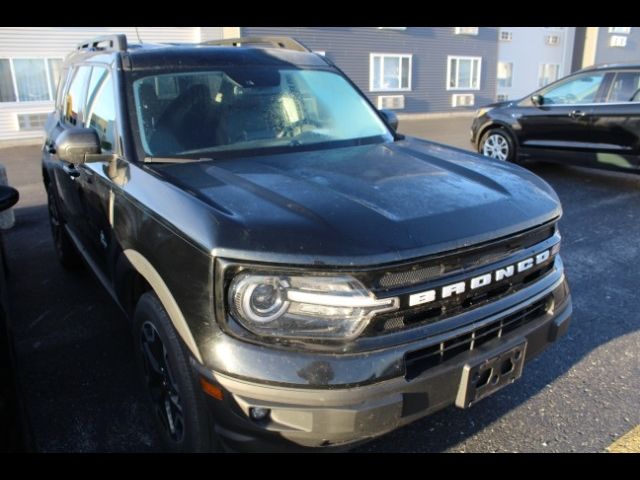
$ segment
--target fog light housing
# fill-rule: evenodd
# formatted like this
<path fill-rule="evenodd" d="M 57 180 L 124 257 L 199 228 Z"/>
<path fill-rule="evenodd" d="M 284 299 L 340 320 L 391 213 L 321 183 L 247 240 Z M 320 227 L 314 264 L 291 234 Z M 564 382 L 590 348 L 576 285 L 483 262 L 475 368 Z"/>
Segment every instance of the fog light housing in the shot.
<path fill-rule="evenodd" d="M 249 415 L 252 420 L 258 421 L 262 421 L 268 418 L 270 414 L 271 410 L 267 408 L 259 407 L 251 407 L 249 410 Z"/>

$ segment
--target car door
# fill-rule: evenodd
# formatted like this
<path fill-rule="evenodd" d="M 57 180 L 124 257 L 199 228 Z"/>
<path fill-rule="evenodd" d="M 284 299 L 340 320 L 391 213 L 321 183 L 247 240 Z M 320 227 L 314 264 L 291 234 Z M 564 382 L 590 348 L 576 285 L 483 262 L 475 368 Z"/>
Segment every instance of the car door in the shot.
<path fill-rule="evenodd" d="M 594 104 L 601 94 L 604 87 L 605 72 L 594 71 L 577 74 L 559 81 L 541 90 L 522 102 L 521 107 L 516 114 L 520 129 L 517 133 L 520 145 L 533 156 L 537 153 L 544 155 L 572 152 L 578 150 L 588 150 L 596 148 L 592 140 L 592 116 L 594 112 Z M 539 98 L 538 105 L 531 99 Z"/>
<path fill-rule="evenodd" d="M 108 276 L 108 254 L 112 245 L 112 230 L 110 210 L 112 191 L 112 181 L 109 176 L 109 161 L 89 163 L 78 166 L 81 174 L 78 180 L 83 195 L 83 215 L 85 222 L 85 233 L 89 250 L 93 260 L 100 271 Z M 118 154 L 116 120 L 116 100 L 112 73 L 107 67 L 95 66 L 92 72 L 88 89 L 84 126 L 96 130 L 100 140 L 102 154 Z"/>
<path fill-rule="evenodd" d="M 620 70 L 609 73 L 612 77 L 603 101 L 594 106 L 594 110 L 592 114 L 592 141 L 597 142 L 599 146 L 598 153 L 590 158 L 598 166 L 628 169 L 635 170 L 640 169 L 640 70 Z"/>
<path fill-rule="evenodd" d="M 60 134 L 67 129 L 82 126 L 82 118 L 84 111 L 87 84 L 91 70 L 91 66 L 86 66 L 75 67 L 69 85 L 65 88 L 59 111 L 48 121 L 47 136 L 45 144 L 46 154 L 56 157 L 54 164 L 54 176 L 58 200 L 58 205 L 68 228 L 77 239 L 82 239 L 84 231 L 82 195 L 80 184 L 78 180 L 80 173 L 76 165 L 60 160 L 56 153 L 56 141 Z"/>

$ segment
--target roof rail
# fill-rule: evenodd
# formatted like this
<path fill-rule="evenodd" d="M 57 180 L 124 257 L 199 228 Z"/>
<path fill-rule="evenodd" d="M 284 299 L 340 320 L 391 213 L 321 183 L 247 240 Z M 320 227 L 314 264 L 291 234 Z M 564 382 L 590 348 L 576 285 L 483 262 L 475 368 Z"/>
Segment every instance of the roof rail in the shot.
<path fill-rule="evenodd" d="M 116 35 L 99 36 L 77 45 L 77 50 L 105 50 L 126 51 L 128 46 L 127 39 L 125 34 L 114 34 Z M 107 45 L 102 47 L 100 45 L 107 42 Z"/>
<path fill-rule="evenodd" d="M 293 38 L 280 36 L 266 36 L 264 37 L 247 37 L 217 40 L 202 42 L 201 45 L 224 46 L 233 46 L 237 47 L 246 46 L 268 46 L 304 52 L 310 52 L 311 50 L 306 47 L 301 43 Z"/>

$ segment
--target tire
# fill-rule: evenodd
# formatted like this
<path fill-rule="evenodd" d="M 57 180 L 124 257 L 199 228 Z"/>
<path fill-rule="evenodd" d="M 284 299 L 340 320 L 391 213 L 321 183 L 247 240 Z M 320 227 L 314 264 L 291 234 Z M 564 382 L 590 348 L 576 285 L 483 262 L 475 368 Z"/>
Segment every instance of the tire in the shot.
<path fill-rule="evenodd" d="M 55 252 L 60 263 L 65 270 L 70 271 L 79 270 L 84 266 L 80 255 L 64 227 L 64 220 L 58 206 L 56 199 L 50 186 L 47 189 L 49 217 Z"/>
<path fill-rule="evenodd" d="M 135 311 L 133 321 L 135 349 L 139 371 L 150 401 L 160 436 L 166 450 L 170 452 L 208 452 L 220 450 L 220 445 L 215 436 L 205 402 L 196 377 L 189 363 L 189 354 L 175 330 L 167 313 L 154 292 L 147 292 L 141 296 Z"/>
<path fill-rule="evenodd" d="M 506 129 L 500 127 L 498 128 L 490 129 L 484 133 L 479 144 L 478 152 L 482 154 L 498 160 L 515 163 L 519 163 L 517 157 L 516 146 L 512 136 Z"/>

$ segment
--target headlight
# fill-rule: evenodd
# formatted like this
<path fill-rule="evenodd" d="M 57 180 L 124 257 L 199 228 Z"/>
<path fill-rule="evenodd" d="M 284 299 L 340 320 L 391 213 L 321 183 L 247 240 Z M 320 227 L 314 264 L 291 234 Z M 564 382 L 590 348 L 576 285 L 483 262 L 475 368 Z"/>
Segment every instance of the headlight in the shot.
<path fill-rule="evenodd" d="M 399 304 L 398 297 L 378 299 L 357 280 L 348 276 L 334 276 L 330 277 L 271 275 L 241 273 L 234 278 L 229 287 L 228 298 L 231 314 L 235 320 L 252 332 L 259 335 L 281 337 L 339 339 L 344 340 L 352 339 L 360 334 L 374 315 L 396 309 Z"/>
<path fill-rule="evenodd" d="M 492 107 L 485 107 L 477 110 L 475 116 L 478 117 L 479 117 L 487 113 L 491 110 L 492 110 Z"/>

